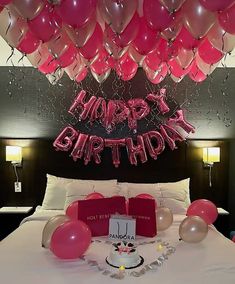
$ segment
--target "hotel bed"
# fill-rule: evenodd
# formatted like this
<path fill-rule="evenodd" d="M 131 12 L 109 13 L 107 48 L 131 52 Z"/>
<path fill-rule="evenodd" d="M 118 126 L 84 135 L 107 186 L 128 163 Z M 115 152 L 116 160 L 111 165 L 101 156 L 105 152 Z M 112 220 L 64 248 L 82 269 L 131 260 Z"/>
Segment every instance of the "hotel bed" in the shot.
<path fill-rule="evenodd" d="M 138 277 L 127 275 L 121 280 L 117 280 L 111 277 L 110 274 L 106 275 L 95 266 L 89 265 L 89 260 L 93 260 L 106 269 L 105 258 L 109 253 L 110 244 L 106 244 L 106 237 L 94 238 L 90 246 L 83 259 L 67 261 L 56 258 L 49 250 L 41 247 L 41 239 L 43 227 L 49 218 L 55 215 L 63 213 L 63 210 L 45 210 L 40 207 L 38 207 L 34 214 L 26 218 L 15 231 L 0 243 L 0 275 L 1 283 L 8 284 L 18 283 L 19 284 L 30 284 L 53 283 L 57 284 L 92 283 L 110 283 L 110 281 L 123 281 L 123 283 L 152 283 L 177 284 L 187 283 L 196 284 L 200 283 L 213 284 L 231 284 L 235 283 L 235 244 L 221 234 L 211 225 L 207 237 L 202 242 L 195 244 L 184 243 L 183 241 L 179 241 L 178 228 L 185 215 L 174 214 L 174 221 L 171 227 L 164 232 L 159 232 L 155 238 L 151 239 L 142 238 L 138 237 L 136 241 L 139 246 L 139 250 L 145 261 L 143 266 L 150 263 L 157 252 L 153 250 L 150 251 L 149 243 L 155 240 L 155 244 L 160 240 L 169 244 L 176 249 L 163 263 L 157 270 L 150 270 Z M 113 269 L 109 270 L 113 273 Z"/>

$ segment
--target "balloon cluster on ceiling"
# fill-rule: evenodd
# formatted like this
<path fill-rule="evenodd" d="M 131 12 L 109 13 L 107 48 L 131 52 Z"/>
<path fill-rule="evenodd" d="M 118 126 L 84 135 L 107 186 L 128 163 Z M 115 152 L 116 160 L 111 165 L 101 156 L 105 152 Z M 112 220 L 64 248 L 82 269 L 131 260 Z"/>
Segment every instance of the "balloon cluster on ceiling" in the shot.
<path fill-rule="evenodd" d="M 169 74 L 175 82 L 180 82 L 186 74 L 194 81 L 201 82 L 214 70 L 226 53 L 231 52 L 235 45 L 235 0 L 229 0 L 92 0 L 0 0 L 0 34 L 12 48 L 16 48 L 27 56 L 32 65 L 47 76 L 54 85 L 62 76 L 65 71 L 71 79 L 81 83 L 89 71 L 99 83 L 105 81 L 113 68 L 122 80 L 127 81 L 134 77 L 139 66 L 143 68 L 148 79 L 154 84 L 158 84 Z"/>

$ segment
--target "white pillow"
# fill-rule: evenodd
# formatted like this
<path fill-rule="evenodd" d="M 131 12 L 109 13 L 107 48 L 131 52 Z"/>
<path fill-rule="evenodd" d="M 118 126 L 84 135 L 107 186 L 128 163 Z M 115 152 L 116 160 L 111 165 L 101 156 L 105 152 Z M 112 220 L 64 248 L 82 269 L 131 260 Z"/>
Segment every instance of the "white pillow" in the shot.
<path fill-rule="evenodd" d="M 65 178 L 53 176 L 54 175 L 47 174 L 47 184 L 45 193 L 42 205 L 42 209 L 47 210 L 51 210 L 58 209 L 63 210 L 65 205 L 66 195 L 66 186 L 71 183 L 76 184 L 84 183 L 87 184 L 98 184 L 113 185 L 117 185 L 117 180 L 91 180 L 71 179 Z"/>
<path fill-rule="evenodd" d="M 111 197 L 117 195 L 119 195 L 120 191 L 120 187 L 117 185 L 109 184 L 106 182 L 101 183 L 103 182 L 97 181 L 99 182 L 94 183 L 78 182 L 80 183 L 75 182 L 69 183 L 66 187 L 66 198 L 64 207 L 65 211 L 69 205 L 73 202 L 77 200 L 81 200 L 85 199 L 88 194 L 95 192 L 100 193 L 105 197 Z"/>
<path fill-rule="evenodd" d="M 157 194 L 156 188 L 156 184 L 152 183 L 134 183 L 122 182 L 118 182 L 118 184 L 121 188 L 120 194 L 125 196 L 127 198 L 135 197 L 136 196 L 143 193 L 146 193 L 151 195 L 155 198 L 157 198 L 156 194 Z"/>

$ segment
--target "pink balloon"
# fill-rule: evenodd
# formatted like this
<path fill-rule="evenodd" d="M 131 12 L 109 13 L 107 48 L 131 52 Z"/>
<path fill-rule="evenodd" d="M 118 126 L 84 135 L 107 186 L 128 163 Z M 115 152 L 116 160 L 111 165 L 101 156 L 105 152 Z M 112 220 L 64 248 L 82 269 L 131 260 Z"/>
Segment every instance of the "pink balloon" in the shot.
<path fill-rule="evenodd" d="M 84 68 L 76 77 L 75 79 L 77 83 L 78 81 L 78 83 L 84 80 L 87 75 L 88 71 L 87 68 Z"/>
<path fill-rule="evenodd" d="M 223 58 L 224 54 L 213 46 L 209 41 L 208 39 L 205 39 L 199 47 L 198 49 L 198 53 L 201 58 L 205 63 L 209 64 L 213 64 L 219 61 Z"/>
<path fill-rule="evenodd" d="M 145 55 L 143 55 L 139 54 L 135 48 L 131 45 L 130 46 L 128 49 L 128 53 L 131 58 L 132 59 L 140 66 L 142 66 L 143 60 L 145 59 Z"/>
<path fill-rule="evenodd" d="M 234 1 L 235 0 L 221 0 L 223 1 L 219 0 L 199 0 L 202 5 L 207 9 L 211 11 L 222 11 L 229 7 Z"/>
<path fill-rule="evenodd" d="M 182 13 L 180 12 L 176 12 L 175 14 L 174 12 L 174 16 L 173 20 L 167 28 L 162 31 L 161 32 L 161 36 L 167 40 L 170 41 L 174 41 L 176 37 L 179 33 L 181 29 L 183 24 L 182 17 Z"/>
<path fill-rule="evenodd" d="M 157 42 L 156 37 L 157 39 L 157 32 L 154 31 L 147 26 L 144 18 L 141 18 L 140 21 L 140 25 L 139 30 L 137 36 L 133 42 L 133 45 L 138 52 L 143 55 L 147 55 L 150 52 L 155 48 Z"/>
<path fill-rule="evenodd" d="M 84 46 L 80 48 L 80 52 L 83 57 L 89 60 L 90 60 L 95 57 L 95 56 L 101 48 L 102 47 L 103 37 L 103 32 L 100 25 L 97 22 L 96 27 L 92 35 L 85 45 Z"/>
<path fill-rule="evenodd" d="M 192 67 L 189 73 L 188 74 L 191 79 L 196 82 L 200 82 L 204 81 L 207 77 L 198 67 L 195 61 L 192 63 Z"/>
<path fill-rule="evenodd" d="M 48 42 L 52 37 L 58 33 L 61 28 L 62 24 L 60 17 L 53 11 L 49 5 L 45 5 L 45 6 L 41 12 L 33 19 L 28 22 L 29 26 L 29 27 L 34 34 L 40 39 L 44 42 Z"/>
<path fill-rule="evenodd" d="M 54 73 L 57 68 L 59 68 L 59 65 L 56 59 L 51 55 L 49 55 L 49 56 L 45 62 L 41 65 L 38 67 L 39 71 L 45 74 L 49 74 Z"/>
<path fill-rule="evenodd" d="M 73 202 L 67 207 L 66 212 L 66 214 L 69 218 L 70 216 L 70 219 L 74 220 L 78 220 L 78 200 Z"/>
<path fill-rule="evenodd" d="M 128 25 L 122 33 L 116 33 L 110 28 L 112 27 L 107 26 L 105 32 L 106 32 L 108 37 L 118 46 L 122 48 L 129 45 L 136 37 L 138 32 L 140 23 L 140 19 L 137 13 L 136 12 L 132 19 Z"/>
<path fill-rule="evenodd" d="M 150 69 L 145 67 L 144 69 L 146 73 L 147 78 L 154 84 L 158 84 L 164 80 L 168 72 L 168 68 L 166 63 L 164 62 L 163 62 L 156 71 Z"/>
<path fill-rule="evenodd" d="M 211 12 L 206 9 L 200 4 L 199 0 L 187 0 L 182 8 L 184 12 L 184 22 L 186 27 L 193 36 L 194 38 L 199 39 L 205 36 L 210 29 L 213 25 L 215 21 L 216 17 L 216 14 Z"/>
<path fill-rule="evenodd" d="M 57 57 L 57 62 L 59 63 L 60 67 L 64 68 L 72 64 L 74 61 L 78 53 L 77 50 L 73 44 L 70 44 L 70 45 L 65 51 L 58 59 Z"/>
<path fill-rule="evenodd" d="M 85 199 L 87 200 L 94 199 L 100 199 L 104 198 L 103 194 L 97 192 L 93 192 L 89 194 L 88 194 Z"/>
<path fill-rule="evenodd" d="M 174 12 L 180 9 L 183 4 L 186 1 L 184 0 L 160 0 L 160 1 L 170 12 Z"/>
<path fill-rule="evenodd" d="M 57 10 L 59 15 L 60 15 L 64 22 L 75 28 L 79 28 L 85 25 L 92 17 L 94 15 L 96 6 L 97 0 L 88 0 L 84 1 L 78 0 L 62 0 L 60 6 L 59 4 Z"/>
<path fill-rule="evenodd" d="M 101 74 L 105 73 L 106 71 L 110 69 L 111 65 L 113 64 L 112 59 L 112 57 L 108 54 L 106 50 L 102 49 L 99 52 L 98 57 L 93 64 L 90 65 L 91 70 L 100 75 Z"/>
<path fill-rule="evenodd" d="M 181 30 L 176 39 L 176 41 L 179 41 L 184 48 L 188 50 L 191 50 L 197 48 L 201 41 L 202 40 L 195 39 L 189 31 L 183 26 Z"/>
<path fill-rule="evenodd" d="M 195 56 L 195 52 L 191 51 L 193 50 L 189 50 L 182 48 L 181 48 L 178 55 L 177 54 L 176 60 L 181 67 L 182 68 L 188 68 L 192 63 Z"/>
<path fill-rule="evenodd" d="M 143 194 L 138 194 L 138 195 L 134 197 L 136 198 L 150 199 L 154 199 L 154 197 L 152 195 L 145 193 L 141 193 Z"/>
<path fill-rule="evenodd" d="M 214 223 L 218 216 L 218 211 L 216 206 L 215 205 L 215 204 L 208 200 L 204 199 L 200 199 L 193 201 L 190 205 L 187 210 L 187 216 L 198 216 L 202 218 L 208 225 Z"/>
<path fill-rule="evenodd" d="M 176 77 L 179 78 L 189 73 L 191 69 L 192 65 L 190 65 L 186 68 L 182 68 L 179 64 L 175 59 L 171 59 L 173 60 L 168 61 L 169 70 L 171 74 L 172 74 Z"/>
<path fill-rule="evenodd" d="M 53 253 L 55 255 L 59 258 L 64 259 L 75 259 L 81 257 L 85 252 L 88 248 L 91 242 L 91 233 L 90 228 L 83 222 L 78 220 L 76 221 L 72 220 L 66 222 L 59 226 L 57 228 L 53 233 L 51 239 L 50 249 Z"/>
<path fill-rule="evenodd" d="M 173 16 L 172 15 L 167 9 L 167 8 L 158 1 L 154 0 L 144 0 L 143 7 L 144 16 L 150 28 L 155 29 L 153 30 L 161 31 L 167 28 L 173 20 Z"/>
<path fill-rule="evenodd" d="M 235 3 L 233 6 L 225 10 L 221 13 L 220 12 L 218 16 L 219 22 L 220 24 L 223 29 L 227 32 L 231 34 L 235 34 L 235 20 L 234 22 L 235 14 Z"/>
<path fill-rule="evenodd" d="M 119 59 L 116 67 L 116 71 L 119 76 L 123 79 L 126 80 L 130 77 L 132 78 L 136 73 L 138 68 L 138 64 L 130 58 L 130 57 L 127 52 Z"/>
<path fill-rule="evenodd" d="M 160 38 L 157 44 L 156 49 L 156 53 L 160 60 L 166 62 L 172 58 L 176 57 L 178 55 L 180 47 L 181 47 L 179 42 L 175 40 L 173 43 L 170 43 L 166 40 L 162 38 Z"/>
<path fill-rule="evenodd" d="M 122 0 L 121 2 L 118 0 L 101 0 L 98 2 L 98 6 L 100 13 L 107 24 L 110 25 L 114 32 L 118 33 L 122 33 L 130 22 L 137 8 L 138 2 L 137 0 Z"/>
<path fill-rule="evenodd" d="M 23 53 L 28 54 L 33 53 L 39 46 L 41 42 L 29 29 L 27 32 L 16 48 Z"/>
<path fill-rule="evenodd" d="M 145 57 L 144 61 L 150 69 L 155 70 L 157 70 L 159 67 L 162 61 L 158 56 L 156 52 L 156 50 L 150 53 Z"/>

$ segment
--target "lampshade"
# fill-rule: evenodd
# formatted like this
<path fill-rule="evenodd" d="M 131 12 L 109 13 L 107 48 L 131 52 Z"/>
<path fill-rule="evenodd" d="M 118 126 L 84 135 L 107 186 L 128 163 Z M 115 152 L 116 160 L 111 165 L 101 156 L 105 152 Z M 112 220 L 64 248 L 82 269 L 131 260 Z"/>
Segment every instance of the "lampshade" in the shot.
<path fill-rule="evenodd" d="M 22 148 L 18 146 L 6 146 L 6 161 L 9 161 L 17 163 L 21 163 L 22 159 Z"/>
<path fill-rule="evenodd" d="M 213 164 L 215 162 L 220 162 L 220 148 L 218 147 L 210 147 L 208 148 L 203 148 L 203 162 L 206 163 Z"/>

